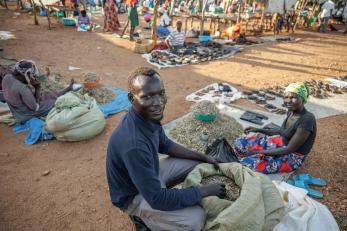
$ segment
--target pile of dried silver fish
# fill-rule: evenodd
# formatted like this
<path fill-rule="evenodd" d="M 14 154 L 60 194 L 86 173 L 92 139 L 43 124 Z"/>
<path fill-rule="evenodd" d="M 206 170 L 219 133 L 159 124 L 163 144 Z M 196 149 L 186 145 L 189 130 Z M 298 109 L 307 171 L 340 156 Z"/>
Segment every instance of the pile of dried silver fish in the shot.
<path fill-rule="evenodd" d="M 116 95 L 117 94 L 113 91 L 103 86 L 96 86 L 98 87 L 90 88 L 82 88 L 80 92 L 82 94 L 87 94 L 95 99 L 98 104 L 104 104 L 108 103 L 113 100 Z"/>
<path fill-rule="evenodd" d="M 211 60 L 215 60 L 231 53 L 233 49 L 225 47 L 221 44 L 214 42 L 209 42 L 207 43 L 192 43 L 188 44 L 185 48 L 171 50 L 171 52 L 169 53 L 162 51 L 158 50 L 152 51 L 150 60 L 149 61 L 153 63 L 156 63 L 163 66 L 168 65 L 175 65 L 194 64 Z"/>
<path fill-rule="evenodd" d="M 282 108 L 280 108 L 268 102 L 268 100 L 275 100 L 275 92 L 273 92 L 269 90 L 255 90 L 253 91 L 244 91 L 243 94 L 246 95 L 249 100 L 253 101 L 257 104 L 265 108 L 274 113 L 279 114 L 284 114 L 286 113 L 286 109 Z M 281 93 L 276 93 L 276 96 L 279 96 L 280 94 Z"/>
<path fill-rule="evenodd" d="M 195 119 L 194 114 L 194 110 L 199 110 L 199 113 L 204 113 L 205 115 L 209 113 L 215 113 L 216 107 L 214 104 L 209 102 L 209 105 L 204 109 L 200 104 L 206 105 L 206 102 L 202 101 L 197 103 L 199 105 L 194 105 L 192 108 L 192 113 L 191 113 L 180 121 L 170 132 L 171 137 L 178 142 L 183 145 L 193 150 L 203 153 L 205 152 L 207 146 L 213 142 L 217 139 L 225 137 L 229 143 L 233 143 L 235 139 L 239 137 L 243 132 L 242 126 L 238 123 L 235 119 L 217 112 L 215 120 L 210 122 L 206 121 L 199 121 Z"/>
<path fill-rule="evenodd" d="M 243 94 L 247 96 L 248 99 L 268 109 L 268 110 L 277 114 L 285 114 L 286 110 L 283 108 L 279 108 L 272 104 L 266 101 L 269 100 L 275 100 L 275 97 L 283 98 L 284 96 L 285 87 L 281 86 L 277 86 L 265 89 L 261 89 L 252 91 L 244 91 Z M 342 94 L 347 92 L 347 87 L 342 88 L 336 87 L 338 86 L 331 85 L 319 80 L 311 80 L 306 82 L 310 90 L 312 96 L 316 98 L 320 98 L 320 99 L 329 97 L 333 94 Z"/>
<path fill-rule="evenodd" d="M 201 184 L 204 185 L 205 185 L 213 183 L 223 183 L 225 184 L 226 192 L 226 196 L 227 197 L 223 198 L 232 201 L 234 201 L 238 199 L 240 195 L 241 189 L 235 182 L 234 180 L 226 176 L 220 175 L 211 175 L 213 176 L 209 176 L 202 179 Z"/>
<path fill-rule="evenodd" d="M 46 67 L 46 72 L 45 74 L 41 74 L 37 79 L 40 81 L 41 85 L 41 90 L 44 92 L 58 92 L 66 88 L 60 81 L 61 77 L 61 75 L 57 73 L 50 73 L 49 69 L 47 68 Z M 40 73 L 43 73 L 41 70 Z"/>

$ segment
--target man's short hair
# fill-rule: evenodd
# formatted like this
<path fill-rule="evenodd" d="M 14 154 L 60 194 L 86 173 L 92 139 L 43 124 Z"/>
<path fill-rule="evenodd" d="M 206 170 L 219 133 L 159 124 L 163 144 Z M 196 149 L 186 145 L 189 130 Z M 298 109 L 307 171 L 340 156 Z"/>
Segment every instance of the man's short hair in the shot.
<path fill-rule="evenodd" d="M 132 72 L 130 74 L 128 78 L 128 84 L 129 92 L 134 92 L 134 82 L 137 78 L 137 77 L 141 76 L 145 76 L 149 78 L 156 79 L 158 78 L 155 76 L 160 76 L 158 72 L 152 68 L 146 67 L 140 67 L 138 68 Z"/>

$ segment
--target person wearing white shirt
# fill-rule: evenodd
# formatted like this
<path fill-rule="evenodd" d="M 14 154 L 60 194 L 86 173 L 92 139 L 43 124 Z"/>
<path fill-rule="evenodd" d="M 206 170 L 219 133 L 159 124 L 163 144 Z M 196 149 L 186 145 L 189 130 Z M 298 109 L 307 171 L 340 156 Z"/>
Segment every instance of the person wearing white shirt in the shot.
<path fill-rule="evenodd" d="M 320 19 L 321 22 L 318 28 L 318 32 L 320 32 L 322 28 L 322 31 L 324 33 L 325 33 L 329 20 L 332 15 L 332 13 L 335 7 L 335 3 L 331 0 L 329 0 L 325 2 L 321 8 Z"/>
<path fill-rule="evenodd" d="M 169 35 L 172 30 L 171 26 L 170 28 L 171 23 L 171 19 L 168 14 L 167 11 L 164 11 L 160 10 L 159 13 L 161 16 L 160 21 L 160 25 L 156 27 L 158 28 L 156 30 L 158 37 L 165 37 Z"/>

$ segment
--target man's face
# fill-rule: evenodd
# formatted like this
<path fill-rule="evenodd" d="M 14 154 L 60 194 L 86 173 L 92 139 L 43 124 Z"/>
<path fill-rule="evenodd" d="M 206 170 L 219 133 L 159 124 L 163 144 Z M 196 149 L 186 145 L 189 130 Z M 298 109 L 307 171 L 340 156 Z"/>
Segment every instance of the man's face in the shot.
<path fill-rule="evenodd" d="M 182 26 L 182 22 L 180 21 L 179 20 L 176 24 L 177 31 L 179 31 L 180 33 Z"/>
<path fill-rule="evenodd" d="M 129 97 L 135 109 L 145 118 L 156 122 L 160 122 L 163 118 L 163 114 L 167 100 L 163 84 L 158 75 L 154 78 L 150 78 L 146 76 L 138 76 L 133 83 L 134 85 L 134 91 L 129 93 Z"/>

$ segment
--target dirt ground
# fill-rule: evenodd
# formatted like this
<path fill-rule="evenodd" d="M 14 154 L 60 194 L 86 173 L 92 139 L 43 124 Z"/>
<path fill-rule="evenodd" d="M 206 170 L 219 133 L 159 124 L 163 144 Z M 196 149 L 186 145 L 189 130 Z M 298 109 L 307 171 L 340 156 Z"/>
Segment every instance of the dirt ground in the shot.
<path fill-rule="evenodd" d="M 31 146 L 24 145 L 25 134 L 14 135 L 10 127 L 0 124 L 0 230 L 134 230 L 128 217 L 110 203 L 105 172 L 105 158 L 108 139 L 124 112 L 108 118 L 105 132 L 90 140 L 76 143 L 64 143 L 56 141 L 44 142 Z M 249 48 L 232 58 L 177 68 L 159 70 L 164 82 L 169 97 L 163 124 L 187 113 L 191 104 L 185 100 L 185 96 L 213 82 L 224 81 L 244 89 L 253 89 L 312 79 L 322 79 L 328 76 L 347 75 L 347 38 L 340 33 L 319 34 L 311 31 L 298 31 L 295 36 L 303 39 L 296 43 L 267 43 L 261 46 Z M 68 82 L 71 77 L 79 81 L 84 72 L 94 72 L 101 76 L 103 83 L 114 87 L 127 88 L 127 74 L 138 66 L 150 66 L 141 56 L 131 51 L 132 44 L 126 40 L 117 38 L 113 35 L 100 33 L 77 33 L 73 27 L 65 27 L 53 20 L 54 30 L 48 31 L 46 18 L 39 18 L 40 26 L 33 25 L 33 18 L 26 14 L 14 15 L 14 11 L 0 10 L 0 30 L 13 31 L 17 39 L 0 41 L 0 45 L 4 50 L 3 55 L 19 59 L 32 59 L 41 67 L 49 67 L 51 71 L 61 73 L 64 81 Z M 321 189 L 325 196 L 321 202 L 328 206 L 340 223 L 345 225 L 341 230 L 347 230 L 347 174 L 346 170 L 347 164 L 346 153 L 347 116 L 343 115 L 318 120 L 318 137 L 313 149 L 301 171 L 328 180 L 328 186 Z M 69 66 L 81 67 L 79 71 L 68 71 Z M 50 175 L 42 176 L 45 170 L 50 170 Z M 120 23 L 125 24 L 123 15 Z"/>

